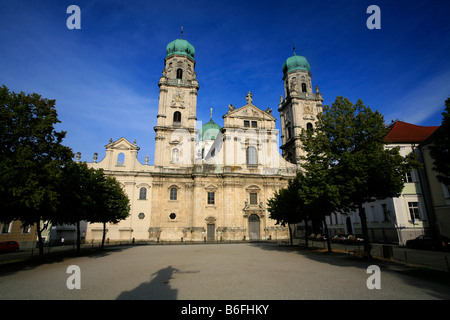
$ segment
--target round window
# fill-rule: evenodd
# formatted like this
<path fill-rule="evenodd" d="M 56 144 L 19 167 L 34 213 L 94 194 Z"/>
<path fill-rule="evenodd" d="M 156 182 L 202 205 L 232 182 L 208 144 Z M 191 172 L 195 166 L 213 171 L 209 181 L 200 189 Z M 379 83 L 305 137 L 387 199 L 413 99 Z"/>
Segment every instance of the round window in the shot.
<path fill-rule="evenodd" d="M 145 218 L 145 214 L 141 212 L 141 213 L 138 214 L 138 218 L 142 220 L 143 219 Z"/>
<path fill-rule="evenodd" d="M 176 214 L 175 213 L 171 213 L 169 216 L 171 220 L 172 218 L 172 220 L 176 218 Z"/>

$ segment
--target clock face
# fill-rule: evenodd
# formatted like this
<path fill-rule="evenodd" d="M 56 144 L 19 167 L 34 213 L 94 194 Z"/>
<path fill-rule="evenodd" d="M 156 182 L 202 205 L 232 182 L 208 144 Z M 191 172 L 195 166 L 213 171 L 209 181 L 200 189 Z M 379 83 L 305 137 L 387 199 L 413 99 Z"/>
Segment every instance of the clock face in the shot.
<path fill-rule="evenodd" d="M 179 90 L 175 91 L 173 95 L 172 106 L 178 107 L 182 107 L 184 102 L 183 98 L 184 94 L 180 91 Z"/>

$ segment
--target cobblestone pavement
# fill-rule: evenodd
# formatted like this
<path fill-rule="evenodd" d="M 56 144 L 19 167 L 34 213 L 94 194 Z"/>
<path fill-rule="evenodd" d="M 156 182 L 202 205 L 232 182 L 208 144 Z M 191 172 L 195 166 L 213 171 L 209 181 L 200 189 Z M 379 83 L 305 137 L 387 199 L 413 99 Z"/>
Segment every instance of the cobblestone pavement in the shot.
<path fill-rule="evenodd" d="M 376 260 L 368 262 L 350 257 L 346 254 L 330 254 L 293 247 L 284 247 L 276 244 L 260 243 L 243 243 L 241 244 L 210 244 L 161 246 L 155 245 L 108 248 L 104 251 L 83 256 L 64 259 L 50 263 L 27 266 L 3 265 L 0 269 L 0 300 L 17 299 L 124 299 L 203 300 L 281 300 L 356 299 L 375 300 L 450 299 L 450 287 L 441 283 L 407 275 L 409 267 Z M 367 285 L 368 278 L 373 275 L 367 271 L 369 266 L 375 264 L 380 267 L 380 289 L 369 289 Z M 68 289 L 67 279 L 73 275 L 67 271 L 70 265 L 78 265 L 80 272 L 80 289 Z"/>

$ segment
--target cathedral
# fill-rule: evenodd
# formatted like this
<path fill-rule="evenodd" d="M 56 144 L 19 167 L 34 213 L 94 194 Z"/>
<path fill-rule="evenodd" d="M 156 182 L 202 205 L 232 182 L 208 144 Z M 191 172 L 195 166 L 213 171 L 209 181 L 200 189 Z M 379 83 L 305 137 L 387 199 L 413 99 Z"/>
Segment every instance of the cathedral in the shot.
<path fill-rule="evenodd" d="M 199 85 L 195 68 L 195 50 L 192 44 L 181 38 L 167 44 L 162 75 L 159 81 L 159 105 L 155 135 L 154 165 L 149 165 L 147 155 L 143 164 L 138 161 L 137 154 L 140 148 L 123 137 L 106 145 L 106 156 L 97 163 L 97 156 L 88 166 L 94 168 L 102 168 L 106 174 L 114 176 L 121 184 L 130 199 L 130 216 L 116 224 L 107 225 L 107 238 L 111 241 L 209 241 L 272 240 L 287 239 L 289 235 L 287 228 L 276 224 L 269 216 L 267 200 L 273 197 L 275 191 L 286 186 L 289 180 L 295 177 L 302 152 L 299 136 L 302 129 L 312 128 L 318 115 L 322 110 L 322 97 L 317 87 L 312 88 L 310 66 L 306 58 L 295 54 L 287 59 L 282 67 L 285 92 L 281 95 L 278 110 L 281 123 L 281 133 L 275 127 L 276 118 L 271 109 L 262 110 L 254 105 L 251 91 L 245 98 L 245 105 L 238 107 L 229 105 L 227 110 L 223 110 L 223 128 L 211 119 L 199 128 L 197 118 L 197 100 Z M 102 224 L 87 224 L 86 241 L 101 241 L 103 228 Z M 280 137 L 282 153 L 278 152 Z"/>

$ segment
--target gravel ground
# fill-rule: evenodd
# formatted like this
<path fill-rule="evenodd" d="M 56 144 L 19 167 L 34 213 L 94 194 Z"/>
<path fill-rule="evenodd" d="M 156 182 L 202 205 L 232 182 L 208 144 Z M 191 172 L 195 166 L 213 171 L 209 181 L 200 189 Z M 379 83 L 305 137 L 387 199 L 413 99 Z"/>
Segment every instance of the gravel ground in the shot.
<path fill-rule="evenodd" d="M 275 244 L 241 243 L 243 244 L 214 244 L 157 246 L 158 245 L 111 248 L 101 252 L 84 256 L 57 260 L 49 263 L 19 267 L 13 265 L 0 267 L 0 300 L 18 299 L 109 300 L 119 299 L 148 300 L 320 300 L 330 299 L 347 300 L 359 299 L 370 300 L 404 300 L 429 299 L 450 300 L 450 287 L 445 284 L 406 275 L 411 269 L 398 265 L 377 261 L 367 262 L 350 257 L 345 254 L 330 254 L 290 247 L 281 247 Z M 371 274 L 366 271 L 369 266 L 375 264 L 381 268 L 380 289 L 369 289 L 366 283 Z M 73 275 L 67 273 L 67 268 L 72 265 L 80 267 L 80 277 L 81 289 L 67 289 L 67 279 Z"/>

